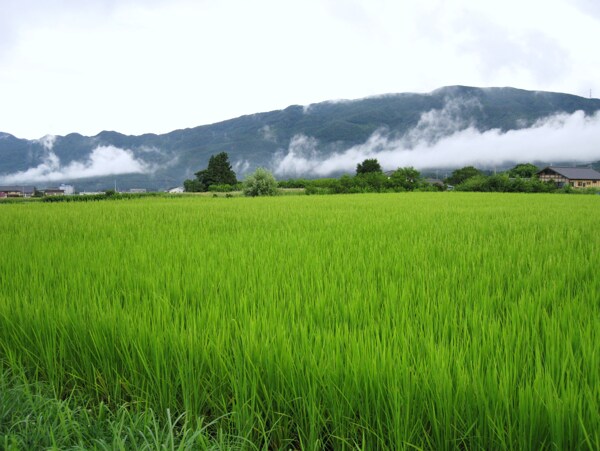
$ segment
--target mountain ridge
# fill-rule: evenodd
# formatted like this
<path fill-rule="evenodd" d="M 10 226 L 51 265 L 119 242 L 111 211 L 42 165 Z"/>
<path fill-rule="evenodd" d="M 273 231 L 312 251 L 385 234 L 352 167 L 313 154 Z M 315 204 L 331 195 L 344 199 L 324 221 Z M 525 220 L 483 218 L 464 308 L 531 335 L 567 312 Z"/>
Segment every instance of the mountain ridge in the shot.
<path fill-rule="evenodd" d="M 531 91 L 509 87 L 480 88 L 460 85 L 439 88 L 429 93 L 391 93 L 357 99 L 332 100 L 305 105 L 291 105 L 283 109 L 244 115 L 223 121 L 175 130 L 163 134 L 147 133 L 140 135 L 128 135 L 115 131 L 104 130 L 93 136 L 86 136 L 76 133 L 33 140 L 20 139 L 6 132 L 0 132 L 0 181 L 31 181 L 43 186 L 69 181 L 86 189 L 98 189 L 111 185 L 114 179 L 121 179 L 124 188 L 139 187 L 162 189 L 177 185 L 207 164 L 210 155 L 223 151 L 227 151 L 239 174 L 259 166 L 275 167 L 275 161 L 291 151 L 295 139 L 305 137 L 312 147 L 305 147 L 303 152 L 319 154 L 323 158 L 366 143 L 375 133 L 383 132 L 390 139 L 403 139 L 417 131 L 430 133 L 432 142 L 470 127 L 480 132 L 498 130 L 503 133 L 532 127 L 541 120 L 559 114 L 571 115 L 580 110 L 587 117 L 600 111 L 600 100 L 546 91 Z M 107 155 L 119 159 L 120 165 L 110 165 Z"/>

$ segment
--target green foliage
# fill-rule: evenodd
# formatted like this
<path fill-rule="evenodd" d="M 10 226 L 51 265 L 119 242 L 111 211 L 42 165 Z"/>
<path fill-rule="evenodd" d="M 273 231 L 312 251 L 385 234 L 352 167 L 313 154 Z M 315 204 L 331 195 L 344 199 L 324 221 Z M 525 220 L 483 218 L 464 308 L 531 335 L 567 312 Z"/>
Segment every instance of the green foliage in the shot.
<path fill-rule="evenodd" d="M 121 198 L 121 195 L 117 194 L 106 195 L 105 192 L 101 194 L 70 196 L 54 196 L 44 197 L 41 201 L 45 203 L 59 203 L 82 202 L 86 202 L 106 200 L 116 200 Z"/>
<path fill-rule="evenodd" d="M 419 186 L 420 182 L 420 172 L 412 167 L 405 167 L 403 168 L 399 168 L 391 175 L 390 180 L 394 187 L 400 187 L 407 191 L 413 191 Z"/>
<path fill-rule="evenodd" d="M 576 191 L 579 193 L 584 194 L 600 194 L 600 188 L 599 188 L 590 187 L 582 189 Z"/>
<path fill-rule="evenodd" d="M 233 191 L 236 190 L 236 186 L 234 186 L 227 184 L 215 184 L 217 185 L 213 185 L 209 186 L 208 191 L 211 192 L 224 192 L 228 193 Z"/>
<path fill-rule="evenodd" d="M 536 178 L 526 179 L 518 178 L 512 179 L 505 175 L 500 174 L 498 175 L 488 176 L 480 175 L 469 178 L 460 184 L 455 186 L 455 190 L 460 191 L 493 192 L 505 192 L 548 193 L 557 191 L 555 184 L 551 182 L 543 182 Z"/>
<path fill-rule="evenodd" d="M 446 184 L 455 186 L 460 184 L 472 177 L 479 176 L 483 176 L 482 172 L 478 169 L 472 166 L 467 166 L 460 169 L 454 170 L 451 175 L 451 176 L 444 180 Z"/>
<path fill-rule="evenodd" d="M 255 197 L 258 196 L 274 196 L 278 194 L 277 182 L 271 172 L 263 168 L 257 168 L 253 174 L 247 176 L 243 183 L 243 192 L 245 196 Z"/>
<path fill-rule="evenodd" d="M 476 175 L 467 178 L 453 188 L 457 191 L 473 191 L 484 192 L 488 191 L 486 183 L 487 177 L 483 175 Z"/>
<path fill-rule="evenodd" d="M 303 179 L 289 179 L 287 180 L 279 180 L 278 183 L 278 187 L 281 188 L 291 189 L 294 188 L 305 188 L 310 185 L 311 180 Z"/>
<path fill-rule="evenodd" d="M 29 403 L 30 384 L 17 393 L 0 384 L 0 448 L 33 449 L 177 449 L 184 433 L 198 433 L 210 442 L 188 444 L 189 449 L 462 449 L 467 450 L 600 449 L 598 342 L 600 329 L 598 228 L 600 196 L 521 195 L 486 193 L 405 193 L 376 195 L 215 199 L 198 196 L 143 198 L 133 202 L 3 205 L 0 214 L 0 275 L 0 363 L 29 384 L 44 383 L 49 398 Z M 239 440 L 220 443 L 220 431 Z M 56 398 L 67 408 L 52 406 Z"/>
<path fill-rule="evenodd" d="M 305 188 L 305 194 L 310 195 L 321 195 L 332 194 L 332 189 L 330 188 L 321 187 L 313 185 L 310 185 Z"/>
<path fill-rule="evenodd" d="M 281 188 L 306 188 L 311 187 L 326 188 L 330 188 L 337 183 L 338 179 L 334 178 L 319 178 L 315 179 L 293 179 L 278 181 L 278 186 Z"/>
<path fill-rule="evenodd" d="M 536 175 L 539 170 L 537 166 L 530 163 L 526 163 L 524 164 L 519 164 L 514 167 L 508 171 L 508 176 L 513 177 L 530 178 Z"/>
<path fill-rule="evenodd" d="M 359 188 L 361 192 L 381 192 L 385 190 L 388 180 L 388 178 L 380 171 L 367 171 L 356 175 L 353 179 L 353 185 Z"/>
<path fill-rule="evenodd" d="M 197 177 L 208 187 L 215 184 L 228 185 L 235 185 L 237 181 L 235 173 L 232 169 L 227 152 L 222 152 L 218 154 L 210 157 L 208 166 L 204 175 L 204 179 Z"/>
<path fill-rule="evenodd" d="M 412 167 L 400 168 L 389 178 L 381 172 L 367 172 L 359 174 L 353 177 L 345 175 L 337 179 L 327 179 L 310 181 L 305 184 L 307 194 L 329 194 L 383 192 L 398 192 L 429 189 L 420 178 L 420 173 Z"/>
<path fill-rule="evenodd" d="M 337 179 L 333 178 L 313 179 L 292 179 L 278 182 L 279 188 L 304 188 L 306 194 L 344 194 L 355 193 L 421 191 L 444 191 L 445 187 L 426 183 L 422 178 L 419 171 L 411 167 L 397 168 L 389 178 L 379 172 L 369 172 L 354 176 L 344 175 Z M 549 193 L 553 192 L 568 193 L 594 193 L 595 189 L 585 190 L 566 187 L 560 190 L 551 182 L 542 182 L 537 177 L 525 178 L 518 176 L 513 178 L 509 176 L 509 172 L 490 176 L 485 175 L 474 167 L 467 167 L 454 171 L 453 176 L 446 180 L 464 180 L 455 186 L 456 191 L 498 192 Z M 531 165 L 523 165 L 521 173 L 532 170 Z"/>
<path fill-rule="evenodd" d="M 356 174 L 358 175 L 372 173 L 381 173 L 382 169 L 377 159 L 365 159 L 363 162 L 358 164 L 356 168 Z"/>
<path fill-rule="evenodd" d="M 185 191 L 194 192 L 198 192 L 210 190 L 211 186 L 217 185 L 222 186 L 227 185 L 231 186 L 237 184 L 236 176 L 230 164 L 227 152 L 222 152 L 211 156 L 207 168 L 195 173 L 196 179 L 193 181 L 188 180 L 184 181 L 184 187 Z"/>
<path fill-rule="evenodd" d="M 229 437 L 213 429 L 211 424 L 205 424 L 199 417 L 195 422 L 186 414 L 175 417 L 169 412 L 165 412 L 165 419 L 159 417 L 152 409 L 136 412 L 124 406 L 112 410 L 105 403 L 95 404 L 82 394 L 74 391 L 58 400 L 49 385 L 40 383 L 27 383 L 5 371 L 0 373 L 0 450 L 78 449 L 236 449 L 241 443 L 240 438 Z"/>
<path fill-rule="evenodd" d="M 183 183 L 185 192 L 201 192 L 206 191 L 206 187 L 197 179 L 186 179 Z"/>
<path fill-rule="evenodd" d="M 558 187 L 558 191 L 565 194 L 569 194 L 575 191 L 576 191 L 572 186 L 572 185 L 568 183 L 564 183 L 559 189 Z"/>
<path fill-rule="evenodd" d="M 128 200 L 152 197 L 169 197 L 169 194 L 156 192 L 142 193 L 120 193 L 112 191 L 114 192 L 100 194 L 86 195 L 56 196 L 43 197 L 40 202 L 49 203 L 76 203 L 109 200 Z"/>

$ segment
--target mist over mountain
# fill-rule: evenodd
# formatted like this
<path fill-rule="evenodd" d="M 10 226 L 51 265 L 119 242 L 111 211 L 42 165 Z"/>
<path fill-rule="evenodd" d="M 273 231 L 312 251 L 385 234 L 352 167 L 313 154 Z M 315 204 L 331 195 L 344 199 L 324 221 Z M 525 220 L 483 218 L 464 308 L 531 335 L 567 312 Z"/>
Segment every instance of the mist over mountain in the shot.
<path fill-rule="evenodd" d="M 117 184 L 120 189 L 141 188 L 156 190 L 176 186 L 207 165 L 210 155 L 226 151 L 239 178 L 260 166 L 270 168 L 279 178 L 329 176 L 353 171 L 357 163 L 366 158 L 378 158 L 385 170 L 402 166 L 413 166 L 419 169 L 453 168 L 471 164 L 483 167 L 504 167 L 517 162 L 564 163 L 587 163 L 600 160 L 600 101 L 566 94 L 522 90 L 511 88 L 478 88 L 453 86 L 439 89 L 427 94 L 391 94 L 357 100 L 331 101 L 303 106 L 294 105 L 282 110 L 253 114 L 218 123 L 156 135 L 127 136 L 113 131 L 104 131 L 91 138 L 74 133 L 64 136 L 47 136 L 37 140 L 19 139 L 7 133 L 0 133 L 0 184 L 34 184 L 39 187 L 71 182 L 79 190 L 105 189 Z"/>

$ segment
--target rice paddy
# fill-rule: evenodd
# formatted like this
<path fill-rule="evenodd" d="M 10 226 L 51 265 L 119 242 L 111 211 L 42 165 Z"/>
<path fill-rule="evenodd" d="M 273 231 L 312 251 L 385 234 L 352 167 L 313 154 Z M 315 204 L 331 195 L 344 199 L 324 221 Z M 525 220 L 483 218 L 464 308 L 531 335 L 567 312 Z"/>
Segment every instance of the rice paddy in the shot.
<path fill-rule="evenodd" d="M 0 205 L 0 365 L 30 382 L 47 384 L 59 400 L 77 393 L 94 404 L 141 413 L 151 411 L 167 422 L 168 413 L 202 419 L 208 437 L 237 436 L 236 447 L 254 449 L 600 449 L 600 196 L 445 193 L 409 193 L 335 196 L 289 196 L 273 198 L 154 198 L 113 202 Z"/>

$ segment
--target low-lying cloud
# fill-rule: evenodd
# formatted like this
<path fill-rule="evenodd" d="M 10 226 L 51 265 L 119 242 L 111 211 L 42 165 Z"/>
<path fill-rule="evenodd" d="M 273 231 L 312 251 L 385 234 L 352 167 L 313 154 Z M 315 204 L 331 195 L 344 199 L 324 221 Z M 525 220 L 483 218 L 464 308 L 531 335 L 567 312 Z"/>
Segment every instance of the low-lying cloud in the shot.
<path fill-rule="evenodd" d="M 236 174 L 243 175 L 247 172 L 251 166 L 250 162 L 248 160 L 244 159 L 239 159 L 233 164 L 232 168 Z"/>
<path fill-rule="evenodd" d="M 74 161 L 64 166 L 52 148 L 56 138 L 52 136 L 47 136 L 38 141 L 45 148 L 46 152 L 42 162 L 34 167 L 8 175 L 0 175 L 0 184 L 14 184 L 26 182 L 58 182 L 79 179 L 124 174 L 152 172 L 153 168 L 147 163 L 142 160 L 137 159 L 132 151 L 112 146 L 97 146 L 84 161 Z"/>
<path fill-rule="evenodd" d="M 297 135 L 291 140 L 287 151 L 277 155 L 273 162 L 273 171 L 280 176 L 326 176 L 343 172 L 353 173 L 357 164 L 368 158 L 377 158 L 384 169 L 412 166 L 418 169 L 451 168 L 471 165 L 486 168 L 521 162 L 559 162 L 563 161 L 586 162 L 600 160 L 600 112 L 588 117 L 581 111 L 570 114 L 558 114 L 539 121 L 526 128 L 503 132 L 497 129 L 480 132 L 472 122 L 459 120 L 439 109 L 424 114 L 416 127 L 401 137 L 396 137 L 385 129 L 376 130 L 367 141 L 340 152 L 325 153 L 320 150 L 320 144 L 316 139 L 303 135 Z"/>

